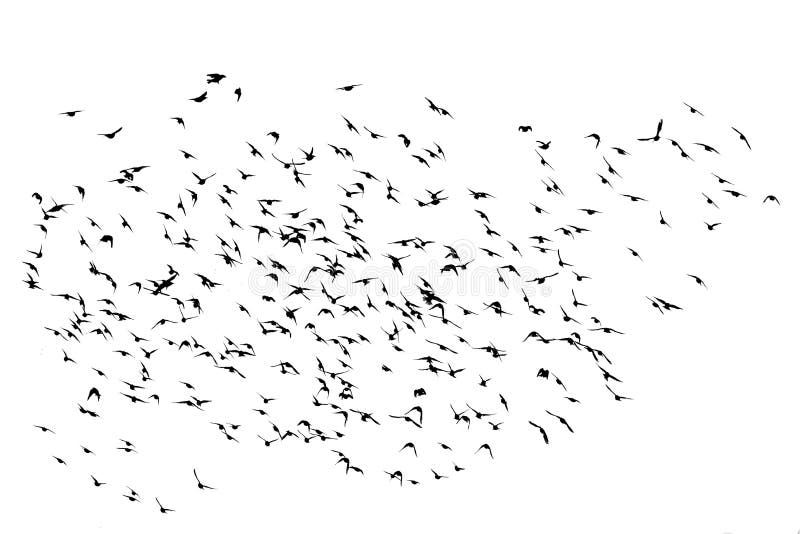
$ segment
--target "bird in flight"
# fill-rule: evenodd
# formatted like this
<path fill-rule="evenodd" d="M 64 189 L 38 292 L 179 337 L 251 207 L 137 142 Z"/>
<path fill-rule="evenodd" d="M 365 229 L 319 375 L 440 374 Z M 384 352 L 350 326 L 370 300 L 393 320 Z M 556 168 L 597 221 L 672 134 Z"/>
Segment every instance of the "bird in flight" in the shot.
<path fill-rule="evenodd" d="M 196 470 L 197 469 L 193 469 L 193 473 L 195 478 L 197 482 L 197 487 L 202 490 L 211 489 L 211 490 L 216 489 L 216 488 L 203 484 L 199 479 Z"/>
<path fill-rule="evenodd" d="M 103 133 L 97 134 L 105 137 L 108 139 L 114 139 L 117 134 L 122 131 L 123 127 L 120 127 L 115 130 L 109 133 Z"/>

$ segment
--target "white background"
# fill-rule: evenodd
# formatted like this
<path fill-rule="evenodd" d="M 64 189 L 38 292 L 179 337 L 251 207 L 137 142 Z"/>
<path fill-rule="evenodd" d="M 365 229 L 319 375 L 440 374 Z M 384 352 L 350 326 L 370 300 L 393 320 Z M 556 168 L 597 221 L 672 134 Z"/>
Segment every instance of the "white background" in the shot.
<path fill-rule="evenodd" d="M 6 191 L 3 215 L 4 326 L 2 478 L 2 520 L 9 531 L 176 531 L 346 529 L 353 532 L 422 530 L 584 532 L 795 532 L 798 528 L 798 363 L 792 328 L 796 319 L 797 137 L 796 13 L 788 3 L 755 4 L 675 2 L 654 7 L 633 3 L 437 4 L 406 2 L 388 8 L 375 2 L 355 3 L 138 3 L 127 7 L 69 2 L 20 4 L 3 9 L 2 162 Z M 493 463 L 478 463 L 460 478 L 401 490 L 381 477 L 345 478 L 323 454 L 285 451 L 256 466 L 230 449 L 172 440 L 173 457 L 184 453 L 209 471 L 208 480 L 224 488 L 213 495 L 197 495 L 190 481 L 168 501 L 180 511 L 166 517 L 113 496 L 100 496 L 81 476 L 54 465 L 31 424 L 57 419 L 58 388 L 70 385 L 48 354 L 39 326 L 45 300 L 32 301 L 19 280 L 24 271 L 18 261 L 36 240 L 31 190 L 66 190 L 73 182 L 100 183 L 105 161 L 122 162 L 138 147 L 154 147 L 167 138 L 149 134 L 154 117 L 171 116 L 173 104 L 202 92 L 204 72 L 226 72 L 250 99 L 263 101 L 262 115 L 216 118 L 231 128 L 250 123 L 253 137 L 273 128 L 290 134 L 312 131 L 322 146 L 325 128 L 339 128 L 337 113 L 379 116 L 383 124 L 401 123 L 426 95 L 456 115 L 453 125 L 434 133 L 456 145 L 444 182 L 534 197 L 535 185 L 525 171 L 536 163 L 513 129 L 529 122 L 545 135 L 579 145 L 590 130 L 625 139 L 650 135 L 658 118 L 686 122 L 684 99 L 704 111 L 720 133 L 733 124 L 746 132 L 755 150 L 725 160 L 727 173 L 751 195 L 747 209 L 731 208 L 713 241 L 701 230 L 679 242 L 674 255 L 664 253 L 647 228 L 627 228 L 624 243 L 638 243 L 645 258 L 660 257 L 659 270 L 681 273 L 700 264 L 710 287 L 708 294 L 687 291 L 680 302 L 688 309 L 665 320 L 647 311 L 619 313 L 629 334 L 615 352 L 632 404 L 588 406 L 576 434 L 545 448 L 524 429 Z M 596 297 L 624 310 L 646 282 L 636 277 L 615 281 Z M 91 110 L 83 120 L 90 142 L 74 139 L 56 113 L 74 108 Z M 408 196 L 426 185 L 420 170 L 406 163 L 408 170 L 393 169 L 392 182 Z M 672 205 L 673 218 L 700 222 L 703 207 L 694 200 Z M 179 488 L 187 473 L 168 475 L 173 465 L 149 463 L 141 474 L 162 475 Z M 364 82 L 360 108 L 329 89 Z M 125 124 L 126 133 L 111 150 L 92 135 Z M 777 194 L 783 206 L 769 209 L 759 203 L 765 193 Z M 164 423 L 139 430 L 155 435 L 171 430 Z M 734 137 L 719 142 L 741 154 Z M 664 183 L 676 169 L 662 169 L 659 183 Z"/>

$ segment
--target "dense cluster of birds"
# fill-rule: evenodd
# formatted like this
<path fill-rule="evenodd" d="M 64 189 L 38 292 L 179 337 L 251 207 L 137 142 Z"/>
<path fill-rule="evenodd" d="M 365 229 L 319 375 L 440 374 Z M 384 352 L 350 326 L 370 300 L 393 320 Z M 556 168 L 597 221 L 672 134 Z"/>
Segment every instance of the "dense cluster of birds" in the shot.
<path fill-rule="evenodd" d="M 404 486 L 451 478 L 476 461 L 491 461 L 502 448 L 501 431 L 520 422 L 533 446 L 545 446 L 578 430 L 574 418 L 588 396 L 630 401 L 605 344 L 625 328 L 601 321 L 598 303 L 581 302 L 582 287 L 597 282 L 589 265 L 579 263 L 565 252 L 592 230 L 595 218 L 614 217 L 614 202 L 644 205 L 637 224 L 652 225 L 653 231 L 671 231 L 672 225 L 655 199 L 624 191 L 620 169 L 646 144 L 663 145 L 662 157 L 693 161 L 699 154 L 718 155 L 716 144 L 668 138 L 664 120 L 658 120 L 651 134 L 610 145 L 598 132 L 580 136 L 596 165 L 597 207 L 573 206 L 563 178 L 557 178 L 551 140 L 541 140 L 530 124 L 509 127 L 527 148 L 532 169 L 543 173 L 536 199 L 524 201 L 520 220 L 536 221 L 540 235 L 515 236 L 493 222 L 496 213 L 513 209 L 520 200 L 496 198 L 488 188 L 451 183 L 441 188 L 389 181 L 389 169 L 364 169 L 361 156 L 378 143 L 430 172 L 448 161 L 444 142 L 368 126 L 337 113 L 342 128 L 335 141 L 289 145 L 277 130 L 266 132 L 263 139 L 243 139 L 236 166 L 209 168 L 210 155 L 182 146 L 174 147 L 175 160 L 186 170 L 170 179 L 147 179 L 158 172 L 157 164 L 127 164 L 112 178 L 49 193 L 33 192 L 39 237 L 22 262 L 31 298 L 46 299 L 61 318 L 43 325 L 55 345 L 59 365 L 81 370 L 71 375 L 82 394 L 73 400 L 76 416 L 99 425 L 140 413 L 182 410 L 183 421 L 236 448 L 249 441 L 273 450 L 293 444 L 321 448 L 344 475 L 373 476 Z M 239 107 L 244 93 L 223 74 L 211 73 L 201 93 L 177 105 L 172 127 L 185 132 L 204 120 L 203 107 L 213 100 Z M 727 202 L 780 203 L 776 195 L 747 192 L 713 172 L 696 193 L 711 215 L 696 231 L 717 231 Z M 132 436 L 111 436 L 105 445 L 93 446 L 69 430 L 69 421 L 32 422 L 40 434 L 67 436 L 52 458 L 67 468 L 75 455 L 94 457 L 98 446 L 123 456 L 140 452 Z M 403 228 L 399 216 L 413 218 L 443 209 L 468 216 L 472 223 L 448 228 L 451 215 L 441 215 L 442 226 L 463 241 L 444 242 L 413 234 L 381 240 L 373 234 Z M 162 514 L 174 511 L 158 501 L 157 480 L 145 497 L 122 480 L 106 480 L 99 460 L 84 474 L 88 485 L 116 487 L 130 502 L 151 501 Z M 443 291 L 441 282 L 470 276 L 488 272 L 497 289 L 488 296 Z M 504 375 L 504 361 L 521 358 L 533 365 L 534 378 L 519 392 Z M 681 300 L 655 291 L 641 296 L 640 309 L 666 315 L 682 309 Z M 365 465 L 358 454 L 378 433 L 391 442 L 376 465 Z M 456 124 L 458 114 L 423 96 L 419 108 L 433 120 Z M 750 140 L 736 127 L 720 134 L 731 150 L 751 151 Z M 571 385 L 575 372 L 596 377 L 597 389 L 581 392 Z M 690 292 L 705 289 L 706 281 L 696 272 L 678 273 Z M 637 270 L 646 259 L 632 246 L 617 251 Z M 201 466 L 186 476 L 187 487 L 215 490 L 203 481 Z M 60 267 L 68 258 L 82 265 L 83 277 L 67 278 Z M 49 240 L 57 239 L 69 252 L 47 264 Z M 357 99 L 363 85 L 351 84 L 334 89 L 345 99 Z M 331 186 L 330 171 L 316 171 L 321 164 L 353 176 Z M 77 128 L 89 111 L 73 110 L 61 114 Z M 543 355 L 559 347 L 575 356 L 570 363 Z M 127 133 L 121 125 L 99 135 L 114 143 Z M 238 406 L 225 400 L 232 390 L 250 400 Z M 685 103 L 686 112 L 704 121 L 703 112 Z M 542 393 L 535 403 L 526 396 L 533 389 Z"/>

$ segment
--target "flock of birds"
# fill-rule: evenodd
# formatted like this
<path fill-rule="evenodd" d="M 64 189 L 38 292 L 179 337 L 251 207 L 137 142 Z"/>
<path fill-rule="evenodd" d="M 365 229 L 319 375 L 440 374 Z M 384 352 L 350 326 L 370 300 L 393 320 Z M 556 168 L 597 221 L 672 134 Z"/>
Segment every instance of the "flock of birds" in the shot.
<path fill-rule="evenodd" d="M 42 326 L 57 345 L 59 365 L 79 370 L 74 415 L 102 428 L 104 421 L 125 421 L 127 411 L 182 410 L 183 421 L 236 448 L 249 441 L 273 450 L 294 443 L 330 450 L 332 467 L 349 476 L 374 475 L 403 486 L 447 479 L 468 468 L 469 462 L 493 460 L 502 431 L 519 420 L 533 443 L 544 446 L 577 430 L 573 419 L 586 397 L 601 391 L 614 401 L 630 401 L 603 343 L 624 331 L 599 319 L 598 307 L 579 298 L 585 284 L 595 283 L 590 266 L 580 265 L 564 251 L 592 230 L 595 219 L 616 215 L 605 209 L 572 205 L 547 153 L 557 141 L 536 139 L 532 125 L 513 126 L 533 157 L 531 167 L 544 173 L 539 192 L 520 216 L 541 233 L 517 238 L 493 222 L 496 213 L 508 210 L 518 199 L 495 198 L 491 190 L 455 184 L 439 189 L 389 181 L 387 169 L 366 169 L 355 163 L 376 142 L 431 172 L 447 162 L 446 143 L 367 126 L 341 115 L 341 132 L 333 143 L 289 145 L 278 131 L 268 131 L 262 140 L 242 139 L 240 159 L 230 168 L 207 168 L 205 154 L 177 145 L 174 158 L 186 170 L 169 180 L 146 180 L 158 167 L 142 163 L 120 169 L 113 178 L 52 193 L 34 192 L 39 238 L 24 255 L 24 281 L 34 299 L 46 299 L 61 319 Z M 664 157 L 694 161 L 696 154 L 719 154 L 713 142 L 683 142 L 667 136 L 663 119 L 651 132 L 623 147 L 609 144 L 598 132 L 581 136 L 596 159 L 601 198 L 648 205 L 639 215 L 657 232 L 673 228 L 654 198 L 618 191 L 626 159 L 635 157 L 635 145 L 664 144 Z M 392 212 L 408 217 L 442 208 L 466 215 L 471 223 L 448 229 L 481 243 L 473 250 L 413 234 L 377 242 L 369 233 L 372 219 L 396 231 Z M 93 446 L 68 430 L 69 422 L 34 422 L 43 439 L 59 433 L 75 446 L 53 451 L 53 461 L 68 469 L 76 456 L 98 458 L 99 447 L 119 460 L 141 451 L 132 437 L 113 436 L 114 444 Z M 243 95 L 224 74 L 211 73 L 201 93 L 180 106 L 171 126 L 185 132 L 203 121 L 203 107 L 214 99 L 239 106 Z M 545 405 L 525 401 L 526 391 L 504 390 L 503 361 L 521 357 L 533 361 L 536 377 L 525 388 L 545 391 Z M 696 194 L 715 216 L 730 202 L 747 202 L 752 195 L 714 173 Z M 105 479 L 102 462 L 95 461 L 85 476 L 87 485 L 116 487 L 129 502 L 150 501 L 161 514 L 174 511 L 160 502 L 157 489 L 140 493 L 125 481 Z M 447 294 L 439 281 L 468 276 L 487 268 L 501 291 L 489 296 Z M 570 350 L 597 380 L 593 393 L 577 391 L 562 359 L 540 360 L 546 345 Z M 48 265 L 48 234 L 54 231 L 71 259 L 84 265 L 84 277 L 66 280 L 58 266 Z M 404 436 L 383 453 L 380 465 L 365 465 L 355 451 L 389 428 Z M 654 293 L 642 296 L 640 306 L 660 315 L 682 310 L 681 300 Z M 419 106 L 435 120 L 456 124 L 458 114 L 422 97 Z M 351 175 L 330 194 L 328 172 L 314 172 L 321 162 Z M 204 480 L 201 467 L 186 475 L 186 486 L 213 491 L 218 483 Z M 733 127 L 722 135 L 737 150 L 750 151 L 750 140 Z M 698 273 L 681 273 L 689 291 L 707 286 Z M 344 99 L 358 99 L 361 83 L 336 88 Z M 227 406 L 225 397 L 233 391 L 250 399 L 245 406 Z M 113 144 L 127 133 L 121 126 L 99 134 Z M 77 126 L 89 111 L 71 110 L 61 114 Z M 281 179 L 292 195 L 263 194 Z M 537 299 L 537 290 L 557 284 L 561 294 Z M 632 257 L 631 269 L 645 258 L 630 246 L 619 255 Z M 775 194 L 761 194 L 758 204 L 780 205 Z M 144 257 L 136 245 L 167 250 Z M 715 217 L 697 231 L 716 231 L 720 223 Z M 703 112 L 685 103 L 686 112 L 703 121 Z M 235 381 L 215 386 L 215 372 Z M 479 326 L 491 323 L 491 339 L 484 338 Z M 432 272 L 420 276 L 421 263 L 436 265 Z M 197 231 L 210 223 L 214 232 Z M 296 392 L 296 399 L 275 392 Z"/>

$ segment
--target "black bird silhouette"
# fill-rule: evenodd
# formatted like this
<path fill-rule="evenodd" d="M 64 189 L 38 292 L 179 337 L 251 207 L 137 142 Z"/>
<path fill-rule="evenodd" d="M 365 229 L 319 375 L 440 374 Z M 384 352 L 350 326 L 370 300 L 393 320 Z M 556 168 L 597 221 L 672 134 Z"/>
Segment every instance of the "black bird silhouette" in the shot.
<path fill-rule="evenodd" d="M 692 106 L 684 102 L 684 105 L 689 109 L 690 113 L 695 114 L 699 114 L 697 115 L 703 116 L 703 113 L 702 113 L 698 110 Z"/>
<path fill-rule="evenodd" d="M 174 510 L 173 509 L 165 508 L 160 502 L 156 496 L 155 500 L 159 508 L 160 513 L 165 514 L 169 512 L 174 512 Z"/>
<path fill-rule="evenodd" d="M 731 127 L 733 131 L 737 133 L 738 134 L 738 138 L 742 141 L 747 145 L 748 149 L 752 150 L 752 148 L 748 140 L 743 133 L 734 127 Z"/>
<path fill-rule="evenodd" d="M 212 489 L 216 489 L 216 488 L 208 486 L 204 484 L 200 481 L 196 472 L 196 469 L 193 469 L 193 473 L 195 478 L 197 482 L 197 487 L 202 490 L 209 489 L 214 490 Z"/>
<path fill-rule="evenodd" d="M 544 428 L 537 424 L 532 421 L 528 421 L 530 425 L 538 429 L 543 439 L 545 444 L 549 444 L 549 441 L 548 436 Z"/>
<path fill-rule="evenodd" d="M 637 140 L 641 141 L 658 141 L 662 138 L 660 136 L 663 126 L 663 119 L 660 119 L 657 126 L 656 132 L 654 136 L 649 138 L 641 138 Z"/>
<path fill-rule="evenodd" d="M 122 131 L 123 127 L 120 127 L 115 130 L 109 133 L 103 133 L 97 134 L 103 136 L 109 139 L 114 139 L 117 134 Z"/>

